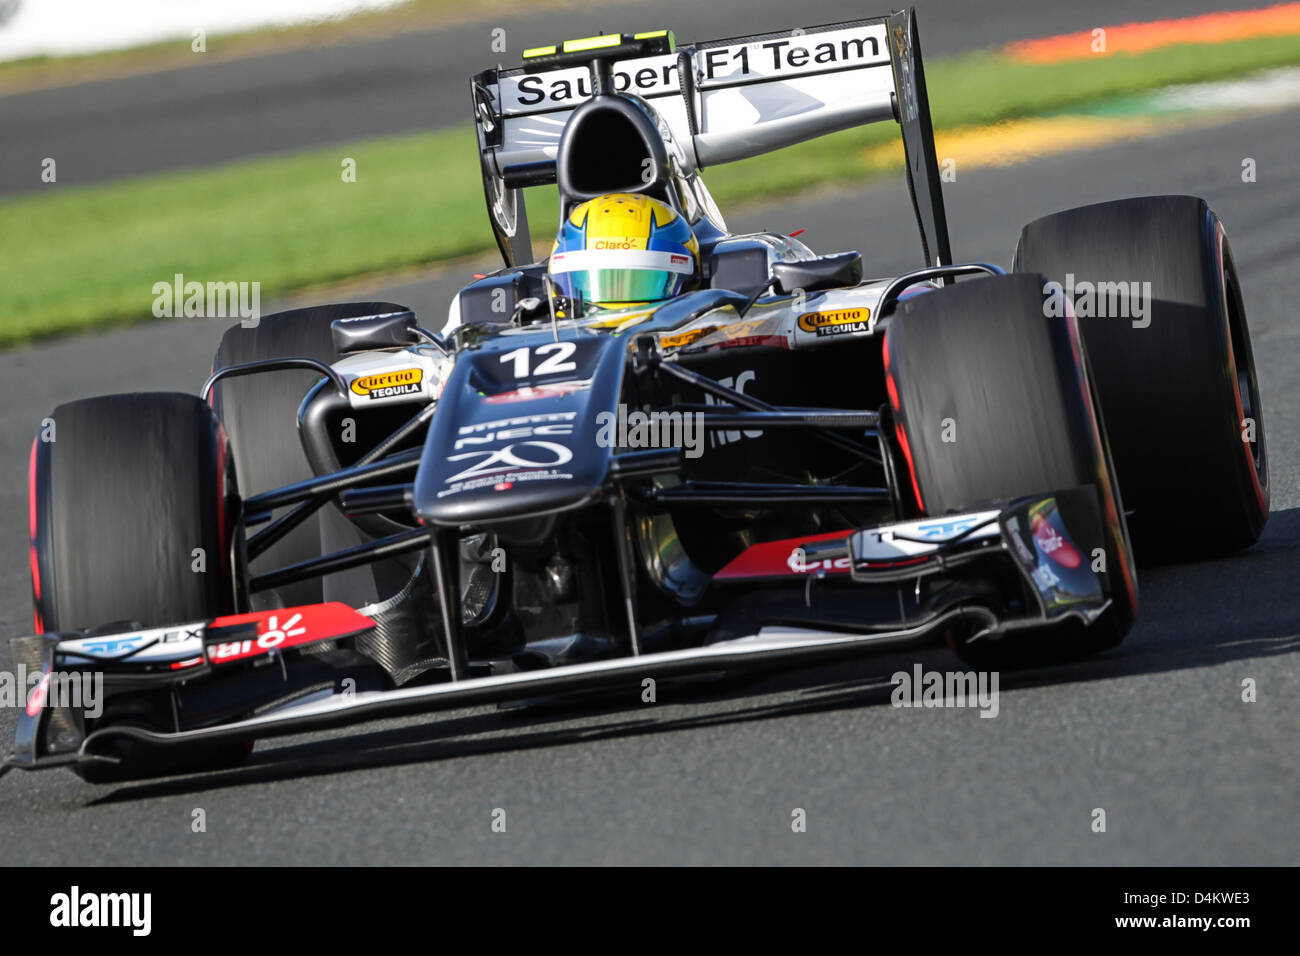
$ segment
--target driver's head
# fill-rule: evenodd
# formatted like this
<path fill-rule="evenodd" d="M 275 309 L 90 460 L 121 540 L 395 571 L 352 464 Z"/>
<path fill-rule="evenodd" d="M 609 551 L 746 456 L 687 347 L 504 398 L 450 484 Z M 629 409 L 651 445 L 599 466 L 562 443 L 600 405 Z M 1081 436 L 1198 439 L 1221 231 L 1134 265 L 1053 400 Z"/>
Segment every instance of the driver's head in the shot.
<path fill-rule="evenodd" d="M 688 223 L 667 204 L 642 195 L 613 193 L 576 205 L 561 226 L 549 263 L 549 272 L 560 294 L 600 308 L 615 309 L 667 300 L 696 285 L 700 274 L 698 242 Z"/>

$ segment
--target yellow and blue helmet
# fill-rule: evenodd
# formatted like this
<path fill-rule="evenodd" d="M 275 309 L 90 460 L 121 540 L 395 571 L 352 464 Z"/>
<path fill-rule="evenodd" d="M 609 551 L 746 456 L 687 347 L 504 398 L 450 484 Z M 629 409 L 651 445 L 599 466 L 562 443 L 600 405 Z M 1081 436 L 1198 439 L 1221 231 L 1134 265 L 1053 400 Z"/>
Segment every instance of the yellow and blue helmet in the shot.
<path fill-rule="evenodd" d="M 700 273 L 698 241 L 686 220 L 664 202 L 640 194 L 614 193 L 577 204 L 562 224 L 550 258 L 549 272 L 559 292 L 573 300 L 605 309 L 617 309 L 671 299 L 697 284 Z"/>

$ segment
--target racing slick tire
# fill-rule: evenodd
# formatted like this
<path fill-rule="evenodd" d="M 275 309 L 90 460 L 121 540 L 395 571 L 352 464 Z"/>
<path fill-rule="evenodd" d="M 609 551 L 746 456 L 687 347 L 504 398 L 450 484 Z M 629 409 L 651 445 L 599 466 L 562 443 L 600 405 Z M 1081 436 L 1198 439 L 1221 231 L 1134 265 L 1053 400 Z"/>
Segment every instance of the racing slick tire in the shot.
<path fill-rule="evenodd" d="M 174 393 L 132 393 L 86 399 L 59 406 L 44 423 L 33 445 L 30 467 L 31 568 L 36 632 L 45 633 L 107 627 L 151 627 L 209 619 L 234 611 L 229 541 L 236 492 L 225 433 L 210 409 L 197 396 Z M 81 765 L 76 772 L 94 782 L 189 769 L 214 769 L 242 762 L 251 748 L 240 742 L 193 749 L 181 756 L 121 752 L 122 765 Z M 167 730 L 155 697 L 109 697 L 95 726 L 126 722 Z"/>
<path fill-rule="evenodd" d="M 1098 490 L 1111 599 L 1110 607 L 1092 624 L 1062 623 L 1045 630 L 1018 630 L 999 635 L 950 634 L 950 645 L 967 662 L 982 669 L 1057 663 L 1118 645 L 1130 628 L 1137 610 L 1137 590 L 1126 525 L 1090 383 L 1086 358 L 1079 348 L 1071 319 L 1045 316 L 1041 276 L 1010 275 L 971 280 L 902 301 L 889 322 L 883 345 L 886 379 L 896 436 L 906 467 L 900 471 L 921 514 L 935 516 L 1089 484 Z"/>
<path fill-rule="evenodd" d="M 299 438 L 297 412 L 303 398 L 320 376 L 313 371 L 286 370 L 222 380 L 213 388 L 213 407 L 228 432 L 242 492 L 250 496 L 314 476 Z M 261 317 L 255 326 L 233 325 L 223 336 L 214 360 L 214 368 L 274 358 L 307 357 L 330 363 L 338 359 L 330 325 L 335 319 L 406 310 L 404 306 L 381 302 L 332 304 L 286 311 Z M 320 512 L 316 513 L 251 562 L 249 569 L 255 573 L 301 562 L 322 554 Z M 252 610 L 317 603 L 323 599 L 322 579 L 313 578 L 250 595 Z"/>
<path fill-rule="evenodd" d="M 1262 409 L 1241 287 L 1223 225 L 1202 198 L 1176 195 L 1127 199 L 1076 208 L 1042 218 L 1023 227 L 1015 258 L 1014 270 L 1039 273 L 1075 291 L 1078 321 L 1094 371 L 1102 411 L 1139 559 L 1168 561 L 1213 557 L 1245 548 L 1258 541 L 1269 512 L 1269 478 Z M 1134 308 L 1134 294 L 1141 294 L 1145 309 Z M 1128 310 L 1111 306 L 1128 301 Z"/>

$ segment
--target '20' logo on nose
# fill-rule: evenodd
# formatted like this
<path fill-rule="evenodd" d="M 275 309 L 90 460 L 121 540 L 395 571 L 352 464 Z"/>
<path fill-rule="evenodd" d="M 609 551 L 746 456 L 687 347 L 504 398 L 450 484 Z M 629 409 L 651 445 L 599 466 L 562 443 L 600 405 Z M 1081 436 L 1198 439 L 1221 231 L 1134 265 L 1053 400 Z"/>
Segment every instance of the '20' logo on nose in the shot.
<path fill-rule="evenodd" d="M 448 483 L 517 468 L 532 468 L 557 466 L 567 464 L 574 457 L 567 447 L 554 442 L 534 440 L 511 443 L 501 449 L 466 452 L 448 457 L 448 461 L 458 461 L 481 456 L 479 462 L 447 479 Z"/>

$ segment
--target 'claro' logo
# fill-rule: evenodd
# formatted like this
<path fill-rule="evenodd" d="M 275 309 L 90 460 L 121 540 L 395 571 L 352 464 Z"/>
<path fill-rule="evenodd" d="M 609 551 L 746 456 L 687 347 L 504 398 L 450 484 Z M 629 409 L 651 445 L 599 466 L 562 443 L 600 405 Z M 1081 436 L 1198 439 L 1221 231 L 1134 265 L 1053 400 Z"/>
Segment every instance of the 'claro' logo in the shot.
<path fill-rule="evenodd" d="M 602 239 L 595 242 L 593 248 L 596 249 L 620 249 L 625 250 L 640 249 L 644 249 L 645 245 L 644 240 L 631 238 L 623 239 Z"/>
<path fill-rule="evenodd" d="M 406 369 L 363 376 L 353 381 L 350 386 L 353 393 L 374 400 L 419 393 L 421 391 L 422 369 L 418 368 Z"/>
<path fill-rule="evenodd" d="M 857 308 L 806 313 L 799 316 L 798 325 L 804 331 L 823 336 L 866 331 L 869 318 L 869 308 Z"/>

